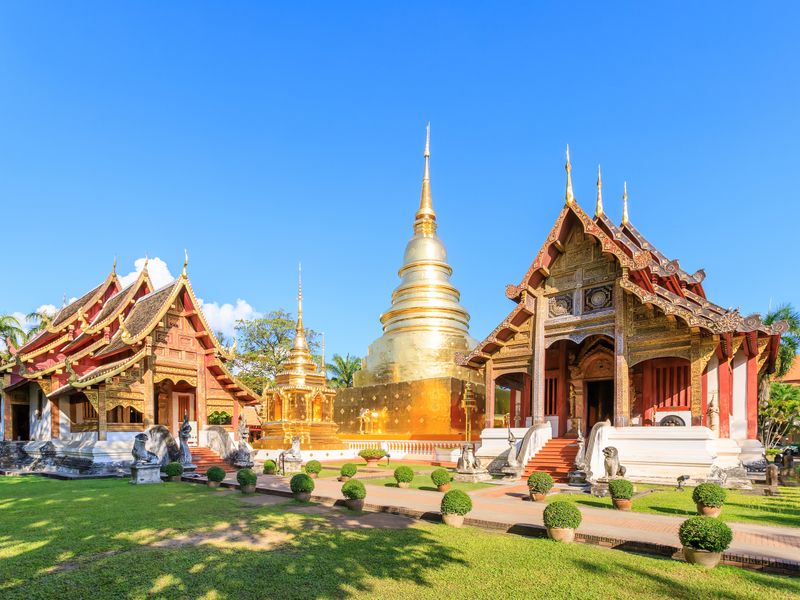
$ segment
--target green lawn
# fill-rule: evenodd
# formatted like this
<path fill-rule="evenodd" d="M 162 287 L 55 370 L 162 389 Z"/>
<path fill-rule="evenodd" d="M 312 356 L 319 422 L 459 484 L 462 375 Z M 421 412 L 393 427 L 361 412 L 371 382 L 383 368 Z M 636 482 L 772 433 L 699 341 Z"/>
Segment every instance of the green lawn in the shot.
<path fill-rule="evenodd" d="M 781 496 L 771 497 L 735 490 L 728 490 L 728 497 L 720 516 L 723 520 L 731 522 L 744 522 L 795 527 L 800 527 L 800 488 L 792 488 L 780 487 Z M 696 507 L 692 500 L 692 488 L 687 488 L 684 492 L 676 491 L 674 487 L 650 486 L 638 484 L 637 493 L 651 488 L 657 490 L 633 499 L 632 511 L 638 512 L 668 515 L 696 515 Z M 613 508 L 611 498 L 597 498 L 587 494 L 562 494 L 549 495 L 546 501 L 568 500 L 587 506 L 606 508 Z"/>
<path fill-rule="evenodd" d="M 226 598 L 587 598 L 677 598 L 784 599 L 800 597 L 800 581 L 723 566 L 709 572 L 679 561 L 651 558 L 583 545 L 562 546 L 546 540 L 417 522 L 403 529 L 336 529 L 325 517 L 287 513 L 282 505 L 267 507 L 242 503 L 239 493 L 217 492 L 203 486 L 182 483 L 135 487 L 122 480 L 56 481 L 36 477 L 0 478 L 0 597 L 5 599 L 96 598 L 197 598 L 206 600 Z"/>

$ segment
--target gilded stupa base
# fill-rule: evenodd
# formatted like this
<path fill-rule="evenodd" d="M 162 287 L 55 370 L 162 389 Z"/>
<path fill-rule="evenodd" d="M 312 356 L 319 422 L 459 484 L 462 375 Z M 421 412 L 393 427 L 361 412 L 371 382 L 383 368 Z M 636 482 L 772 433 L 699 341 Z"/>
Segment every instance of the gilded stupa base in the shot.
<path fill-rule="evenodd" d="M 335 403 L 336 419 L 339 425 L 339 435 L 347 439 L 440 440 L 463 440 L 465 433 L 465 413 L 462 402 L 466 381 L 452 377 L 437 378 L 363 386 L 338 390 Z M 485 404 L 485 387 L 472 383 L 477 407 L 471 411 L 472 432 L 480 432 L 484 420 Z"/>
<path fill-rule="evenodd" d="M 251 445 L 254 449 L 277 450 L 291 448 L 293 436 L 299 436 L 302 451 L 313 450 L 342 450 L 347 447 L 339 438 L 337 434 L 338 427 L 335 423 L 327 422 L 283 421 L 262 424 L 262 437 Z"/>

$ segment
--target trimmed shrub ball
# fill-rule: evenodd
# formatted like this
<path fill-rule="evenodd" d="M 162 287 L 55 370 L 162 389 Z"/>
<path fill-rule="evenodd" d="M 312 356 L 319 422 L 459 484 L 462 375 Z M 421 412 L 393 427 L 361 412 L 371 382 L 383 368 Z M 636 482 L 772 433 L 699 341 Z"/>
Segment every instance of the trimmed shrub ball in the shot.
<path fill-rule="evenodd" d="M 452 476 L 450 472 L 442 468 L 438 468 L 431 472 L 431 480 L 436 486 L 440 486 L 448 484 L 452 481 Z"/>
<path fill-rule="evenodd" d="M 242 469 L 237 472 L 237 481 L 241 486 L 245 486 L 256 485 L 257 481 L 257 477 L 255 473 L 250 469 Z"/>
<path fill-rule="evenodd" d="M 536 471 L 529 476 L 527 482 L 528 487 L 531 493 L 547 494 L 552 488 L 554 484 L 554 480 L 548 473 L 544 472 Z"/>
<path fill-rule="evenodd" d="M 315 485 L 314 480 L 308 475 L 304 473 L 298 473 L 291 478 L 290 483 L 290 488 L 293 493 L 309 493 L 313 492 Z"/>
<path fill-rule="evenodd" d="M 723 522 L 717 518 L 702 516 L 695 516 L 684 521 L 679 530 L 679 538 L 682 545 L 698 550 L 704 550 L 712 552 L 722 552 L 729 547 L 733 536 L 731 529 Z"/>
<path fill-rule="evenodd" d="M 463 516 L 472 511 L 472 501 L 468 494 L 460 490 L 450 490 L 443 495 L 441 503 L 440 509 L 443 514 L 455 514 Z"/>
<path fill-rule="evenodd" d="M 315 474 L 319 474 L 322 469 L 322 466 L 320 462 L 316 460 L 311 460 L 305 465 L 305 469 L 306 473 Z"/>
<path fill-rule="evenodd" d="M 366 489 L 363 483 L 359 480 L 355 479 L 351 479 L 343 484 L 341 490 L 344 497 L 353 500 L 360 500 L 366 498 Z"/>
<path fill-rule="evenodd" d="M 613 499 L 622 500 L 628 500 L 632 498 L 634 491 L 634 486 L 630 481 L 623 479 L 613 479 L 608 482 L 609 493 Z"/>
<path fill-rule="evenodd" d="M 340 475 L 343 477 L 347 477 L 349 478 L 354 476 L 357 472 L 357 466 L 352 463 L 345 463 L 340 470 Z"/>
<path fill-rule="evenodd" d="M 182 475 L 184 471 L 183 465 L 177 462 L 170 462 L 165 466 L 164 470 L 167 475 L 171 477 L 174 477 Z"/>
<path fill-rule="evenodd" d="M 263 474 L 274 474 L 277 469 L 277 464 L 272 459 L 266 459 L 263 465 Z"/>
<path fill-rule="evenodd" d="M 401 466 L 394 470 L 394 476 L 395 480 L 399 483 L 411 483 L 414 477 L 414 472 L 410 467 L 406 466 Z"/>
<path fill-rule="evenodd" d="M 226 475 L 225 470 L 218 466 L 213 466 L 209 468 L 206 474 L 208 480 L 214 482 L 219 482 L 223 481 Z"/>
<path fill-rule="evenodd" d="M 574 503 L 566 501 L 556 501 L 547 505 L 543 513 L 543 518 L 545 526 L 549 528 L 554 528 L 575 529 L 580 525 L 582 518 L 580 510 L 576 507 Z"/>
<path fill-rule="evenodd" d="M 358 455 L 362 458 L 367 459 L 380 459 L 386 456 L 387 453 L 384 450 L 375 448 L 361 450 Z"/>
<path fill-rule="evenodd" d="M 695 503 L 701 503 L 706 506 L 718 508 L 723 505 L 727 497 L 727 491 L 717 484 L 713 483 L 702 483 L 693 490 L 692 498 Z"/>

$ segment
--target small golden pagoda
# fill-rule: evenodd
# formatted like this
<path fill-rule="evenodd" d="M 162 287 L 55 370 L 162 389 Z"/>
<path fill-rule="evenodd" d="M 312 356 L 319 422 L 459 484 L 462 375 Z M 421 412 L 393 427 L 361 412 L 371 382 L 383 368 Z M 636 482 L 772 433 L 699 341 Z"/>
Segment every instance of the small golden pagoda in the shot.
<path fill-rule="evenodd" d="M 298 280 L 298 315 L 295 338 L 288 359 L 283 369 L 276 375 L 274 387 L 265 390 L 263 395 L 262 430 L 262 439 L 255 443 L 254 447 L 264 449 L 284 449 L 290 447 L 294 436 L 299 436 L 302 450 L 317 450 L 344 449 L 345 445 L 337 437 L 338 426 L 334 421 L 334 404 L 335 390 L 328 387 L 325 373 L 319 370 L 311 355 L 303 324 L 302 301 L 302 280 Z"/>

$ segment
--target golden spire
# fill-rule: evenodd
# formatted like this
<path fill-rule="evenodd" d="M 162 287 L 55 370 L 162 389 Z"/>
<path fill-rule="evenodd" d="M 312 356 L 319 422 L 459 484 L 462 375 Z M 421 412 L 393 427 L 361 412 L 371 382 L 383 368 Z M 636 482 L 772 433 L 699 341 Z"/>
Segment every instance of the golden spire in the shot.
<path fill-rule="evenodd" d="M 424 167 L 419 209 L 415 216 L 414 231 L 418 233 L 423 233 L 432 234 L 436 228 L 436 214 L 433 208 L 432 201 L 432 196 L 430 186 L 430 123 L 428 123 L 426 130 L 426 141 L 424 153 Z"/>
<path fill-rule="evenodd" d="M 629 225 L 628 206 L 627 183 L 628 182 L 624 182 L 623 201 L 622 221 L 622 225 Z"/>
<path fill-rule="evenodd" d="M 298 263 L 298 293 L 297 297 L 298 301 L 298 311 L 297 328 L 297 332 L 300 333 L 304 331 L 303 323 L 302 318 L 302 268 L 301 263 Z"/>
<path fill-rule="evenodd" d="M 596 207 L 595 211 L 595 215 L 599 217 L 604 214 L 602 197 L 602 184 L 600 164 L 598 166 L 597 191 Z"/>
<path fill-rule="evenodd" d="M 567 145 L 566 150 L 566 160 L 565 169 L 567 174 L 567 178 L 565 200 L 565 204 L 568 206 L 572 206 L 575 201 L 572 184 L 571 175 L 571 167 L 569 149 L 569 145 Z"/>
<path fill-rule="evenodd" d="M 187 274 L 188 258 L 188 252 L 186 248 L 184 251 L 185 255 L 185 259 L 183 265 L 181 276 L 186 278 Z"/>

